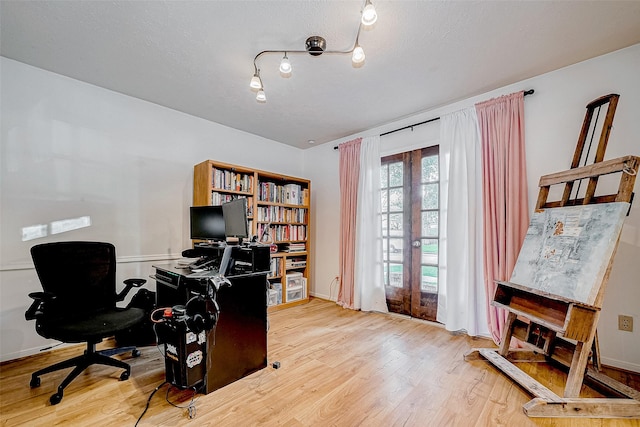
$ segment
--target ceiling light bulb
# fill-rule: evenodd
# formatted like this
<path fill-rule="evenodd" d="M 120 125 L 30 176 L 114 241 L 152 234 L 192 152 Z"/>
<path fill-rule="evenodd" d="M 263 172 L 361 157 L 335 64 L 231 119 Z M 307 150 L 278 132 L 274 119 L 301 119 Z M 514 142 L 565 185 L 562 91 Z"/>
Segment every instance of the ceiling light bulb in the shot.
<path fill-rule="evenodd" d="M 266 101 L 266 95 L 264 91 L 262 89 L 257 92 L 256 100 L 259 102 L 265 103 Z"/>
<path fill-rule="evenodd" d="M 262 83 L 258 72 L 256 72 L 252 78 L 250 83 L 250 87 L 253 89 L 262 89 Z"/>
<path fill-rule="evenodd" d="M 376 22 L 377 18 L 377 14 L 375 9 L 373 5 L 371 4 L 370 0 L 367 0 L 366 5 L 365 3 L 365 8 L 363 9 L 361 21 L 363 25 L 368 26 L 372 25 Z"/>
<path fill-rule="evenodd" d="M 365 55 L 364 51 L 362 47 L 358 45 L 353 51 L 352 58 L 352 62 L 356 64 L 358 64 L 362 63 L 365 59 Z"/>
<path fill-rule="evenodd" d="M 285 52 L 285 55 L 281 61 L 279 69 L 282 74 L 287 75 L 291 74 L 292 70 L 292 67 L 290 62 Z"/>

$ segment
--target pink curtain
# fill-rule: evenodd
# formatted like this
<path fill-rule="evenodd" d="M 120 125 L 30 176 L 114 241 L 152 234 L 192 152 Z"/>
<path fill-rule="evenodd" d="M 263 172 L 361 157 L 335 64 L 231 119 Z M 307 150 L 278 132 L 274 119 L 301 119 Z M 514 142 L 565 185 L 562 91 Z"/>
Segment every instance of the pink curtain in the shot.
<path fill-rule="evenodd" d="M 487 312 L 489 329 L 495 342 L 499 344 L 507 314 L 504 310 L 493 307 L 489 303 L 493 298 L 496 288 L 494 280 L 509 280 L 516 261 L 529 224 L 524 137 L 524 92 L 519 92 L 476 104 L 476 108 L 481 136 L 482 152 L 482 175 L 484 226 L 484 264 L 485 284 L 488 308 Z"/>
<path fill-rule="evenodd" d="M 346 308 L 354 309 L 355 262 L 356 228 L 357 194 L 360 166 L 360 149 L 362 137 L 339 145 L 340 159 L 339 163 L 340 203 L 340 239 L 339 256 L 340 283 L 337 303 Z"/>

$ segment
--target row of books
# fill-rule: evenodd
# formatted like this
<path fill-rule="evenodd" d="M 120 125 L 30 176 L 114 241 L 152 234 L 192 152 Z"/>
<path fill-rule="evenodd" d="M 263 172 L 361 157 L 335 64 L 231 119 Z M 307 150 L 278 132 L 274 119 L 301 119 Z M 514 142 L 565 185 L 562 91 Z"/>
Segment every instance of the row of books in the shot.
<path fill-rule="evenodd" d="M 253 217 L 253 197 L 248 197 L 229 194 L 221 193 L 212 190 L 211 197 L 211 205 L 215 206 L 224 204 L 234 199 L 239 198 L 247 198 L 247 217 Z"/>
<path fill-rule="evenodd" d="M 307 223 L 307 209 L 299 208 L 287 208 L 280 206 L 259 206 L 257 212 L 257 221 L 280 222 L 288 222 Z"/>
<path fill-rule="evenodd" d="M 309 206 L 309 192 L 307 188 L 302 188 L 302 185 L 291 183 L 292 184 L 281 185 L 271 182 L 265 181 L 267 182 L 260 182 L 259 200 L 262 201 L 287 204 Z"/>
<path fill-rule="evenodd" d="M 253 192 L 254 178 L 253 174 L 239 173 L 230 170 L 218 169 L 214 167 L 212 173 L 213 171 L 212 183 L 214 188 L 233 191 Z"/>
<path fill-rule="evenodd" d="M 272 258 L 270 262 L 270 270 L 269 277 L 276 277 L 281 276 L 282 266 L 282 258 L 278 257 L 274 258 Z"/>
<path fill-rule="evenodd" d="M 307 240 L 307 229 L 306 225 L 271 225 L 269 228 L 269 224 L 259 223 L 257 229 L 257 236 L 264 236 L 260 241 L 271 241 L 275 242 L 282 241 Z"/>

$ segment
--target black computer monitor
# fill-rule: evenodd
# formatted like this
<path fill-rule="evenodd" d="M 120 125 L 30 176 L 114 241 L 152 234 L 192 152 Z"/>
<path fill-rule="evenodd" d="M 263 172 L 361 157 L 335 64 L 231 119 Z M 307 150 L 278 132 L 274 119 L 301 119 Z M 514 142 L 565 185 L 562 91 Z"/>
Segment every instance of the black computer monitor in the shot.
<path fill-rule="evenodd" d="M 191 239 L 195 240 L 222 241 L 226 241 L 225 222 L 223 214 L 223 210 L 221 206 L 197 206 L 195 207 L 190 207 L 190 225 Z"/>
<path fill-rule="evenodd" d="M 225 226 L 225 234 L 227 238 L 232 237 L 238 238 L 241 244 L 242 238 L 248 238 L 249 234 L 247 212 L 247 198 L 239 198 L 223 204 L 222 208 Z"/>

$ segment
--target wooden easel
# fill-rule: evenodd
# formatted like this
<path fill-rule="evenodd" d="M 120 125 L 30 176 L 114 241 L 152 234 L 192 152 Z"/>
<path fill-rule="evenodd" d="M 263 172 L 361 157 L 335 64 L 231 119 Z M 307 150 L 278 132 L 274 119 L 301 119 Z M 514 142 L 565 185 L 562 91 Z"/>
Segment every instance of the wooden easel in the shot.
<path fill-rule="evenodd" d="M 640 418 L 640 392 L 633 389 L 600 373 L 596 330 L 605 290 L 619 236 L 618 231 L 608 253 L 609 257 L 603 264 L 603 269 L 589 296 L 576 299 L 556 294 L 553 289 L 546 291 L 536 287 L 508 282 L 498 282 L 492 305 L 505 309 L 508 313 L 499 349 L 475 349 L 465 355 L 465 359 L 482 356 L 536 397 L 523 406 L 526 415 L 534 417 L 586 417 L 609 418 Z M 570 170 L 544 176 L 540 178 L 536 213 L 550 208 L 618 202 L 631 203 L 636 176 L 640 166 L 640 157 L 629 156 L 603 161 L 605 151 L 619 95 L 609 95 L 597 99 L 589 104 Z M 512 362 L 527 360 L 545 361 L 551 359 L 570 367 L 562 398 L 515 366 Z M 585 151 L 587 137 L 594 113 L 608 102 L 609 106 L 596 152 L 593 164 L 579 167 L 580 161 L 589 157 L 589 150 Z M 580 398 L 579 394 L 585 375 L 623 398 Z M 595 195 L 599 177 L 619 173 L 620 179 L 617 192 L 606 195 Z M 565 185 L 562 197 L 556 201 L 548 201 L 551 185 Z M 589 182 L 582 198 L 578 192 L 572 200 L 571 195 L 575 182 L 581 183 L 584 179 Z M 512 336 L 521 339 L 523 349 L 510 350 L 509 346 Z M 587 368 L 590 355 L 594 356 L 594 368 Z"/>

